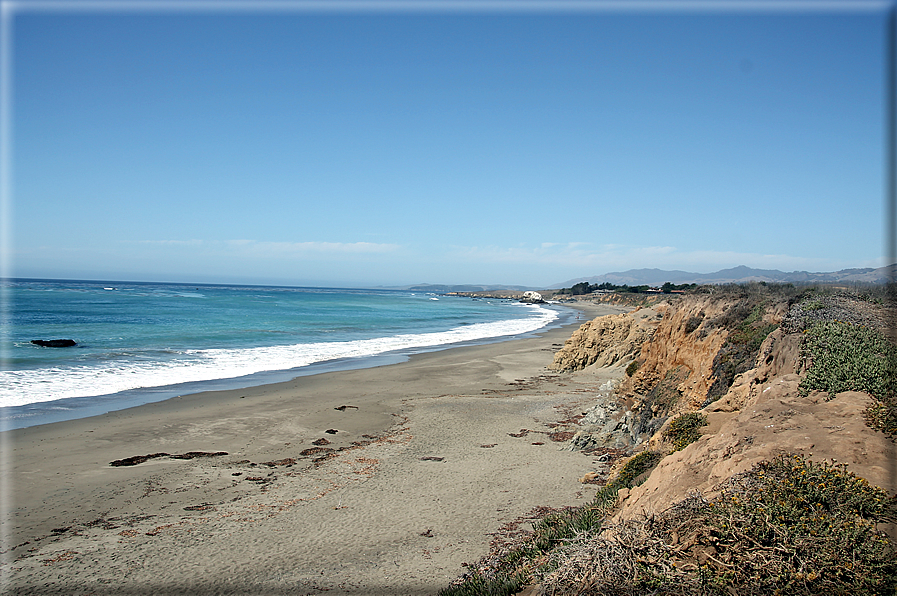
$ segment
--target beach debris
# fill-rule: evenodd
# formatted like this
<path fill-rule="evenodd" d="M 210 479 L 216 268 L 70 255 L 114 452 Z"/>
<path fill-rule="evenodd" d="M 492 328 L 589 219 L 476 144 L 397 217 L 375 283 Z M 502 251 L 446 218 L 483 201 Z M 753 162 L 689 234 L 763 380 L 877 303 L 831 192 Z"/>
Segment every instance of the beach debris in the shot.
<path fill-rule="evenodd" d="M 216 509 L 213 504 L 209 503 L 202 503 L 202 504 L 190 506 L 187 506 L 183 508 L 186 511 L 201 511 L 214 510 Z"/>
<path fill-rule="evenodd" d="M 172 527 L 176 524 L 165 524 L 156 527 L 149 531 L 144 534 L 150 536 L 155 536 L 164 530 Z"/>
<path fill-rule="evenodd" d="M 134 456 L 110 462 L 109 466 L 117 467 L 138 465 L 152 459 L 163 457 L 168 457 L 172 459 L 190 459 L 206 457 L 211 457 L 228 455 L 228 452 L 219 451 L 221 452 L 190 452 L 182 454 L 170 454 L 162 452 L 139 456 Z"/>
<path fill-rule="evenodd" d="M 519 433 L 508 433 L 510 437 L 520 438 L 525 437 L 530 431 L 527 429 L 521 429 Z"/>
<path fill-rule="evenodd" d="M 360 409 L 356 406 L 348 405 L 342 405 L 337 407 L 333 409 L 340 411 L 344 411 L 349 408 Z"/>
<path fill-rule="evenodd" d="M 533 442 L 532 445 L 536 446 L 540 446 L 546 444 L 543 442 Z"/>
<path fill-rule="evenodd" d="M 106 530 L 115 529 L 119 527 L 111 521 L 101 517 L 94 520 L 84 523 L 84 526 L 90 528 L 94 527 L 99 526 Z"/>
<path fill-rule="evenodd" d="M 337 434 L 339 431 L 335 429 L 330 429 L 323 431 L 328 434 Z"/>
<path fill-rule="evenodd" d="M 45 559 L 41 562 L 46 566 L 50 565 L 57 562 L 64 561 L 72 560 L 74 556 L 80 554 L 80 552 L 72 550 L 67 550 L 62 553 L 51 559 Z"/>
<path fill-rule="evenodd" d="M 171 455 L 167 453 L 155 453 L 142 456 L 134 456 L 110 462 L 110 466 L 118 467 L 123 466 L 131 466 L 139 464 L 154 458 L 165 457 Z"/>
<path fill-rule="evenodd" d="M 294 465 L 297 461 L 293 458 L 284 458 L 284 459 L 266 462 L 263 462 L 262 465 L 271 467 L 284 466 L 288 467 Z"/>
<path fill-rule="evenodd" d="M 71 339 L 54 339 L 52 340 L 31 340 L 31 343 L 39 346 L 46 347 L 72 347 L 77 345 L 77 342 Z"/>
<path fill-rule="evenodd" d="M 483 448 L 493 448 L 497 446 L 497 444 L 484 444 L 479 447 Z"/>
<path fill-rule="evenodd" d="M 321 438 L 311 442 L 314 445 L 321 446 L 330 444 L 331 442 L 325 438 Z"/>
<path fill-rule="evenodd" d="M 314 447 L 312 448 L 306 449 L 300 452 L 300 456 L 307 456 L 319 454 L 334 451 L 330 448 L 318 447 Z"/>
<path fill-rule="evenodd" d="M 425 456 L 420 458 L 420 460 L 427 461 L 443 461 L 445 457 L 431 456 Z"/>
<path fill-rule="evenodd" d="M 431 538 L 436 536 L 432 533 L 432 528 L 428 528 L 424 531 L 419 533 L 420 536 Z"/>
<path fill-rule="evenodd" d="M 260 484 L 270 483 L 278 478 L 270 476 L 265 477 L 257 476 L 247 476 L 246 479 L 248 481 Z"/>
<path fill-rule="evenodd" d="M 189 459 L 210 457 L 223 456 L 229 454 L 226 452 L 220 451 L 218 452 L 188 452 L 184 454 L 171 455 L 170 457 L 173 459 Z"/>

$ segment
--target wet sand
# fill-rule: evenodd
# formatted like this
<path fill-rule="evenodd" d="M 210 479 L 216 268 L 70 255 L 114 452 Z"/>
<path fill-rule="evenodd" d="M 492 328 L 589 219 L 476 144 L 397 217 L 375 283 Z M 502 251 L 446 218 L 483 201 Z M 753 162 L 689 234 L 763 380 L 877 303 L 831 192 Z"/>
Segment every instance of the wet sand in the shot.
<path fill-rule="evenodd" d="M 492 532 L 538 508 L 583 504 L 595 491 L 577 480 L 591 468 L 588 456 L 559 449 L 571 415 L 579 413 L 606 380 L 622 373 L 616 369 L 562 375 L 547 370 L 556 351 L 580 323 L 597 315 L 621 312 L 621 308 L 586 304 L 582 321 L 528 338 L 416 355 L 406 362 L 367 369 L 326 373 L 254 388 L 196 394 L 93 417 L 2 433 L 3 523 L 3 589 L 18 594 L 435 594 L 488 551 Z"/>

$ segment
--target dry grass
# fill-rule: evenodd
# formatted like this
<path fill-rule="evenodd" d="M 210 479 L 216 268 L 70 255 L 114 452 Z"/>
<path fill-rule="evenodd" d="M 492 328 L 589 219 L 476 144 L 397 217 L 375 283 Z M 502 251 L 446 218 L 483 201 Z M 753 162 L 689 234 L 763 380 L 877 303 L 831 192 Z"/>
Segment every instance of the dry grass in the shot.
<path fill-rule="evenodd" d="M 543 594 L 621 595 L 638 594 L 835 594 L 852 592 L 858 594 L 894 594 L 897 587 L 897 563 L 894 543 L 875 527 L 877 523 L 897 521 L 897 505 L 885 492 L 850 473 L 842 466 L 811 462 L 796 456 L 783 456 L 727 481 L 719 497 L 710 502 L 695 494 L 658 515 L 604 527 L 596 533 L 582 535 L 565 547 L 555 550 L 547 567 L 556 568 L 542 578 Z"/>

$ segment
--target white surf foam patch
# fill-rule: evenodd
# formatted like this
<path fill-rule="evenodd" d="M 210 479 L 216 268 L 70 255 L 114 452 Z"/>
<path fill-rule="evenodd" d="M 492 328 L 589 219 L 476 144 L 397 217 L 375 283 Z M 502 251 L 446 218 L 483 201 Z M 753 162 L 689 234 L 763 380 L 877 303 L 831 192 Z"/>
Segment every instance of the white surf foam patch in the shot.
<path fill-rule="evenodd" d="M 234 378 L 262 372 L 287 370 L 335 359 L 365 357 L 401 350 L 430 347 L 528 333 L 548 325 L 559 316 L 554 311 L 534 305 L 520 305 L 533 311 L 527 318 L 466 325 L 443 332 L 404 335 L 344 342 L 328 342 L 242 349 L 183 350 L 177 357 L 167 361 L 133 360 L 85 366 L 60 367 L 18 371 L 0 371 L 0 407 L 17 406 L 69 398 L 109 395 L 129 390 L 174 385 L 182 383 Z"/>

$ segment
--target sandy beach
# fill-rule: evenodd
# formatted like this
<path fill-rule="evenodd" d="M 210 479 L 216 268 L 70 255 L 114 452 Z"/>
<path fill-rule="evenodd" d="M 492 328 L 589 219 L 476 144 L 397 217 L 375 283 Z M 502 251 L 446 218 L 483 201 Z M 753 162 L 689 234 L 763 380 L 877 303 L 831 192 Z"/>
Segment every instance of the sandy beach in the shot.
<path fill-rule="evenodd" d="M 415 355 L 406 362 L 367 369 L 326 373 L 254 388 L 191 395 L 98 416 L 3 433 L 4 529 L 3 590 L 16 594 L 435 594 L 488 551 L 493 532 L 516 520 L 525 520 L 535 508 L 574 506 L 591 499 L 595 487 L 578 482 L 592 462 L 582 453 L 560 450 L 571 415 L 580 413 L 604 382 L 623 373 L 615 367 L 563 375 L 547 370 L 555 351 L 586 318 L 623 311 L 613 306 L 583 305 L 583 318 L 575 324 L 516 340 Z"/>

